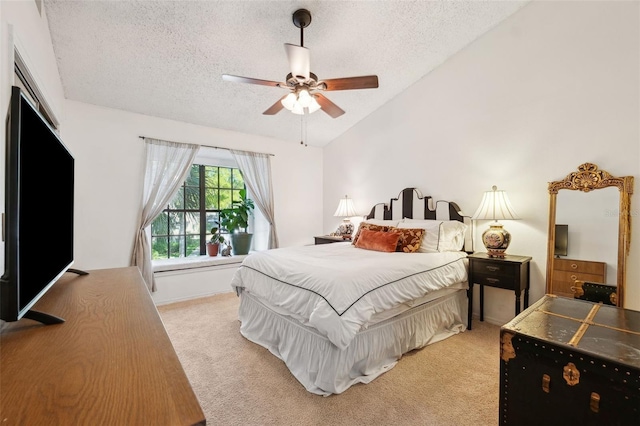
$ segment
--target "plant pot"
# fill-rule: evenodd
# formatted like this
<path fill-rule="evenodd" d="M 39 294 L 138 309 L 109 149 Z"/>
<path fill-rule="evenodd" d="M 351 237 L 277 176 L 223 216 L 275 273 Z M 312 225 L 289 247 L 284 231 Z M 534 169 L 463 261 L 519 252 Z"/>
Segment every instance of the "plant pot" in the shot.
<path fill-rule="evenodd" d="M 207 252 L 209 256 L 213 256 L 214 257 L 218 255 L 220 243 L 212 243 L 208 242 L 206 245 L 207 249 Z"/>
<path fill-rule="evenodd" d="M 231 242 L 232 248 L 234 255 L 244 255 L 248 254 L 251 247 L 251 245 L 253 234 L 245 233 L 235 233 L 231 235 Z"/>

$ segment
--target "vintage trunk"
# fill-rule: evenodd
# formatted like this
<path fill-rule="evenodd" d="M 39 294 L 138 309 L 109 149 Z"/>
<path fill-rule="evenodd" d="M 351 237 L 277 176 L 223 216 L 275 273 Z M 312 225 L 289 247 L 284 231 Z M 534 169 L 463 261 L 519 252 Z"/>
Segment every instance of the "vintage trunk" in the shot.
<path fill-rule="evenodd" d="M 507 324 L 501 327 L 500 394 L 499 425 L 581 425 L 640 425 L 640 312 L 576 299 L 546 295 Z"/>

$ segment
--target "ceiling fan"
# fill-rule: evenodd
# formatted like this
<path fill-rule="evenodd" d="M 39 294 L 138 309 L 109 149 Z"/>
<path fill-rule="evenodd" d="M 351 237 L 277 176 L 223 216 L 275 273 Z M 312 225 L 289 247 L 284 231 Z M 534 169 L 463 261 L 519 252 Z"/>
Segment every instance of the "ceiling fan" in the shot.
<path fill-rule="evenodd" d="M 333 118 L 337 118 L 346 112 L 322 94 L 321 92 L 328 91 L 378 88 L 378 77 L 374 75 L 319 80 L 315 74 L 310 71 L 309 50 L 303 46 L 303 31 L 311 22 L 311 13 L 305 9 L 298 9 L 293 14 L 293 22 L 296 27 L 300 28 L 301 34 L 300 46 L 286 43 L 285 48 L 291 71 L 286 77 L 286 82 L 271 81 L 225 74 L 221 77 L 226 81 L 271 86 L 288 89 L 289 93 L 285 95 L 262 113 L 266 115 L 274 115 L 285 108 L 296 114 L 302 115 L 306 113 L 312 113 L 321 109 Z"/>

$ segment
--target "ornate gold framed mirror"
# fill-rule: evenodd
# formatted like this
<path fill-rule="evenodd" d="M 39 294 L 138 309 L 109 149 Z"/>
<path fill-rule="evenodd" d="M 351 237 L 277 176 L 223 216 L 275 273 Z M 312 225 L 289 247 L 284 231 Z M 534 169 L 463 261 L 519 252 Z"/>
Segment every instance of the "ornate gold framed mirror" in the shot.
<path fill-rule="evenodd" d="M 612 285 L 616 287 L 615 303 L 619 306 L 624 307 L 626 271 L 626 262 L 630 245 L 631 225 L 630 202 L 634 181 L 633 176 L 615 177 L 591 163 L 584 163 L 562 180 L 549 182 L 548 191 L 550 196 L 549 211 L 548 245 L 546 293 L 574 298 L 576 282 L 592 282 Z M 563 239 L 565 244 L 555 245 Z M 560 238 L 562 232 L 565 238 Z"/>

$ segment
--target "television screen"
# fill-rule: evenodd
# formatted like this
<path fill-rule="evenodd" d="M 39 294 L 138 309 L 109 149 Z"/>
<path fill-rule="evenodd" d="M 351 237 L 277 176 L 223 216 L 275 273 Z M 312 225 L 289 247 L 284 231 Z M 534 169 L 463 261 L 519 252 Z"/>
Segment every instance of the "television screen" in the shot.
<path fill-rule="evenodd" d="M 568 252 L 568 225 L 564 224 L 555 224 L 555 245 L 554 256 L 567 256 Z"/>
<path fill-rule="evenodd" d="M 15 321 L 25 316 L 33 305 L 73 263 L 74 217 L 74 158 L 58 136 L 18 87 L 13 87 L 9 114 L 7 120 L 5 200 L 5 270 L 0 282 L 0 320 Z"/>

